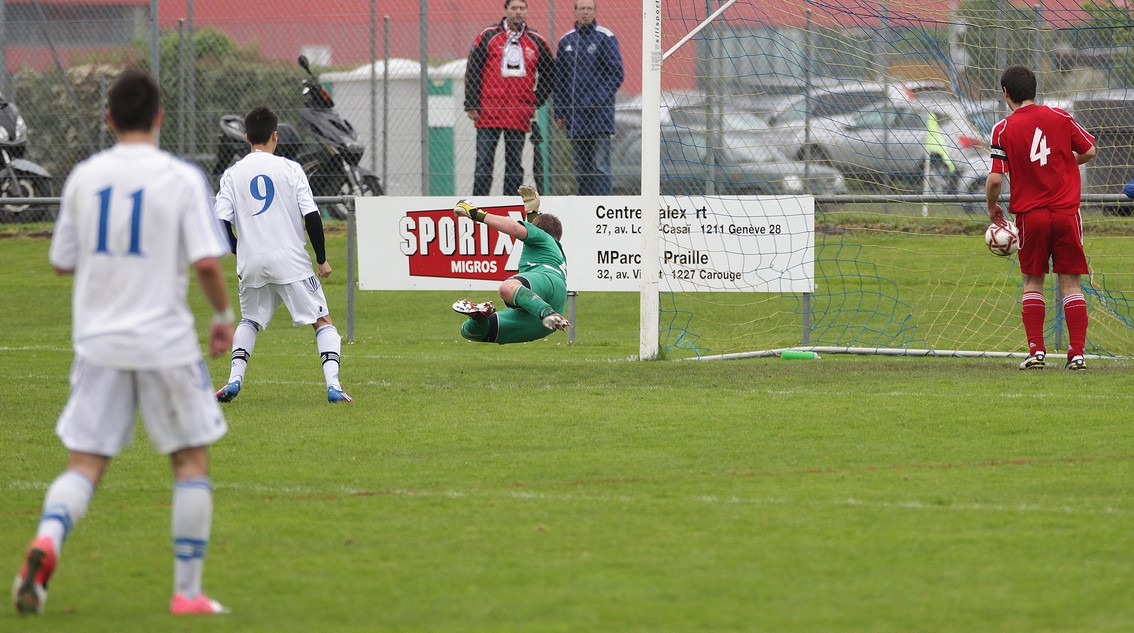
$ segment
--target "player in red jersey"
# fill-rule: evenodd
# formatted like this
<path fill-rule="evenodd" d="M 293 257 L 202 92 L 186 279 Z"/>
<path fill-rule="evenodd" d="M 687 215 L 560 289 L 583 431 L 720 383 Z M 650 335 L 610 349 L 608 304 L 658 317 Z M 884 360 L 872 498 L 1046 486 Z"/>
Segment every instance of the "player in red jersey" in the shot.
<path fill-rule="evenodd" d="M 1010 182 L 1010 212 L 1014 214 L 1019 234 L 1019 263 L 1023 280 L 1022 319 L 1029 346 L 1029 355 L 1019 369 L 1042 369 L 1045 364 L 1046 349 L 1043 336 L 1046 307 L 1043 293 L 1049 258 L 1061 290 L 1069 337 L 1066 370 L 1082 370 L 1086 368 L 1083 358 L 1088 319 L 1079 277 L 1089 272 L 1084 251 L 1080 210 L 1081 186 L 1079 166 L 1095 156 L 1094 138 L 1064 110 L 1035 104 L 1037 82 L 1034 73 L 1024 66 L 1016 65 L 1006 69 L 1001 78 L 1001 85 L 1011 114 L 994 126 L 991 139 L 992 168 L 986 184 L 986 198 L 989 217 L 995 224 L 1006 225 L 1004 212 L 997 201 L 1003 186 L 1003 175 L 1008 174 Z"/>

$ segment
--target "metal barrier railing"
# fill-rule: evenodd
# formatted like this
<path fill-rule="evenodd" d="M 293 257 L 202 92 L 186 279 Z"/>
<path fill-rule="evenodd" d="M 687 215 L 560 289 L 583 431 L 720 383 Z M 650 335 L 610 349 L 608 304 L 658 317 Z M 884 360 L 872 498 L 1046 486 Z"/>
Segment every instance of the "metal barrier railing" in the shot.
<path fill-rule="evenodd" d="M 341 204 L 347 208 L 346 226 L 347 234 L 346 259 L 346 284 L 347 288 L 346 307 L 346 343 L 354 343 L 356 278 L 357 274 L 357 234 L 354 196 L 321 196 L 313 198 L 317 204 Z M 983 205 L 985 197 L 978 194 L 920 194 L 898 195 L 868 194 L 846 194 L 842 195 L 815 196 L 815 203 L 821 204 L 883 203 L 888 202 L 939 203 L 975 203 Z M 1080 199 L 1087 203 L 1097 203 L 1127 207 L 1134 211 L 1134 201 L 1124 195 L 1086 194 Z M 1 200 L 18 200 L 20 204 L 58 206 L 61 201 L 59 197 L 6 198 Z M 983 217 L 983 207 L 978 207 L 979 211 L 969 213 L 974 220 Z M 574 325 L 573 305 L 576 293 L 571 292 L 572 305 L 568 319 Z M 574 341 L 573 329 L 569 334 L 569 343 Z M 1007 196 L 1002 196 L 1001 200 L 1007 203 Z"/>

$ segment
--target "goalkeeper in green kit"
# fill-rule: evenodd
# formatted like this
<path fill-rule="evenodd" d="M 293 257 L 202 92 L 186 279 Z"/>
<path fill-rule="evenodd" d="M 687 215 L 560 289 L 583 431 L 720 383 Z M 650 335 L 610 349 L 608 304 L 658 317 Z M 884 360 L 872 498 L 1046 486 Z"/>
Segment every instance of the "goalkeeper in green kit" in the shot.
<path fill-rule="evenodd" d="M 453 209 L 457 217 L 467 217 L 523 242 L 518 273 L 501 283 L 499 293 L 507 308 L 498 312 L 492 302 L 475 303 L 465 300 L 456 301 L 452 310 L 469 317 L 461 327 L 462 337 L 473 341 L 503 344 L 533 341 L 544 337 L 557 330 L 565 330 L 570 324 L 561 314 L 565 309 L 567 297 L 566 274 L 566 258 L 559 240 L 562 235 L 562 224 L 555 215 L 539 213 L 540 200 L 536 189 L 529 185 L 521 185 L 518 191 L 524 202 L 527 221 L 519 222 L 505 216 L 490 214 L 463 200 L 459 201 Z"/>

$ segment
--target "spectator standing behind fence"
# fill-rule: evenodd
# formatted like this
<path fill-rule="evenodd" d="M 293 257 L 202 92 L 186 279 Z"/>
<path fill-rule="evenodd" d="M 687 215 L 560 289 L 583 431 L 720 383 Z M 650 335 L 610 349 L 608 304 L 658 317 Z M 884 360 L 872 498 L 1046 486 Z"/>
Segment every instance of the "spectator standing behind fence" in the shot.
<path fill-rule="evenodd" d="M 526 134 L 530 129 L 535 110 L 546 102 L 552 90 L 553 57 L 545 39 L 526 24 L 527 0 L 504 0 L 505 16 L 499 23 L 484 30 L 477 36 L 469 55 L 466 71 L 465 111 L 476 127 L 476 159 L 473 188 L 473 196 L 489 195 L 492 183 L 495 153 L 499 138 L 504 137 L 505 156 L 504 195 L 513 195 L 523 181 L 522 153 Z"/>
<path fill-rule="evenodd" d="M 575 27 L 563 36 L 558 44 L 554 101 L 554 117 L 559 128 L 565 130 L 571 145 L 579 195 L 608 195 L 612 193 L 611 153 L 611 138 L 614 132 L 614 112 L 615 96 L 624 78 L 623 65 L 618 41 L 613 32 L 597 23 L 595 0 L 575 0 Z"/>

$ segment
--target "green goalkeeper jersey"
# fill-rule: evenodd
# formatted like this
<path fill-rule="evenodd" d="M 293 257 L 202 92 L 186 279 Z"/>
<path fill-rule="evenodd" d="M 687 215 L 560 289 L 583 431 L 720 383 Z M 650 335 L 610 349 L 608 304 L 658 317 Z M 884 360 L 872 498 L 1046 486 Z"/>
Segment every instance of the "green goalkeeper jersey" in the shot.
<path fill-rule="evenodd" d="M 549 234 L 533 224 L 523 220 L 522 224 L 527 228 L 528 233 L 521 254 L 519 268 L 519 274 L 530 272 L 538 272 L 557 275 L 566 283 L 566 257 L 560 243 Z"/>

